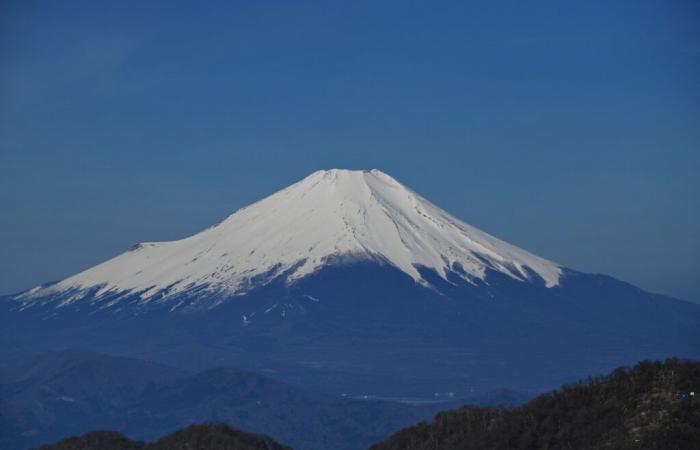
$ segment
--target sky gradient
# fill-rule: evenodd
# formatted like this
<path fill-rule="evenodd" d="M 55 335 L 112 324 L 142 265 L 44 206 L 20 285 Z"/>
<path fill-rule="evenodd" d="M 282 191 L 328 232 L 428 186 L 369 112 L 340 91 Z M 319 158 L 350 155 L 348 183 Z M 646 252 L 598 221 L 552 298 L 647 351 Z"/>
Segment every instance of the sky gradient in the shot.
<path fill-rule="evenodd" d="M 322 168 L 381 169 L 461 219 L 511 243 L 577 270 L 609 274 L 649 290 L 700 302 L 700 32 L 700 3 L 693 1 L 553 2 L 207 2 L 206 8 L 195 2 L 15 2 L 0 6 L 0 255 L 0 293 L 10 293 L 73 274 L 121 252 L 137 242 L 178 239 L 210 226 L 232 212 Z"/>

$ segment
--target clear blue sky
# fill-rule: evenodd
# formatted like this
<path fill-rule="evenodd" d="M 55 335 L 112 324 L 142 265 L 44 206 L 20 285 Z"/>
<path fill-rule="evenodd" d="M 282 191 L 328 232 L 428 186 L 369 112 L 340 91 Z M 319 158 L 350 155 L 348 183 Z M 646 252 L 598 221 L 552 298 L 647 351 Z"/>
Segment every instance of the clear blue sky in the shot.
<path fill-rule="evenodd" d="M 462 219 L 512 243 L 576 269 L 610 274 L 650 290 L 700 302 L 700 2 L 664 1 L 303 2 L 4 1 L 0 11 L 0 293 L 10 293 L 71 274 L 114 255 L 137 242 L 180 238 L 213 224 L 231 212 L 321 168 L 380 168 Z"/>

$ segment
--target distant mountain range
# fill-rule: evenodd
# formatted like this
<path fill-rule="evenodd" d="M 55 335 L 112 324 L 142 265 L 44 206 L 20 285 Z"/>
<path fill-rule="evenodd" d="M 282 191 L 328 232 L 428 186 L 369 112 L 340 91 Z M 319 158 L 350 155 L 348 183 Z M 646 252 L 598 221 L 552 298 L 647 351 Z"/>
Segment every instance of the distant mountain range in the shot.
<path fill-rule="evenodd" d="M 700 446 L 700 402 L 694 389 L 700 384 L 700 363 L 672 359 L 664 362 L 641 362 L 631 369 L 619 368 L 606 377 L 596 378 L 570 385 L 548 394 L 542 395 L 525 405 L 515 408 L 481 408 L 469 406 L 439 414 L 431 423 L 421 423 L 403 430 L 386 440 L 372 445 L 371 450 L 476 450 L 560 449 L 595 450 L 605 448 L 630 449 L 683 450 Z M 167 449 L 232 450 L 279 449 L 284 448 L 267 438 L 233 430 L 223 425 L 193 426 L 149 444 L 132 441 L 115 432 L 94 432 L 43 447 L 39 450 L 150 450 Z"/>
<path fill-rule="evenodd" d="M 589 374 L 600 374 L 622 364 L 671 356 L 700 358 L 700 306 L 647 292 L 607 276 L 582 273 L 531 254 L 460 221 L 383 172 L 330 170 L 316 172 L 295 184 L 237 212 L 205 231 L 178 241 L 140 244 L 108 261 L 59 282 L 40 286 L 0 300 L 0 357 L 9 360 L 37 352 L 72 347 L 141 358 L 191 370 L 231 366 L 269 375 L 301 386 L 338 395 L 404 399 L 465 398 L 502 388 L 534 394 Z"/>
<path fill-rule="evenodd" d="M 266 434 L 298 449 L 355 449 L 365 447 L 404 427 L 430 417 L 441 409 L 462 403 L 453 402 L 412 405 L 376 400 L 356 400 L 309 391 L 253 373 L 227 368 L 211 369 L 196 373 L 139 360 L 72 350 L 46 353 L 2 368 L 0 382 L 0 449 L 19 450 L 94 430 L 111 429 L 141 440 L 153 440 L 193 423 L 222 422 L 250 431 Z M 524 401 L 523 396 L 510 392 L 496 392 L 491 395 L 473 399 L 476 404 L 507 404 Z"/>

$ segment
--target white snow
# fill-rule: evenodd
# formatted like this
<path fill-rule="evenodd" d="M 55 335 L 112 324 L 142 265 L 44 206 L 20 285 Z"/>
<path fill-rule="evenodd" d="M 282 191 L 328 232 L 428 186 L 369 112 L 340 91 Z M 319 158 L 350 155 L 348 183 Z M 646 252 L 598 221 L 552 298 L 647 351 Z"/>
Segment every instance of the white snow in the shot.
<path fill-rule="evenodd" d="M 522 281 L 530 279 L 526 267 L 544 279 L 547 287 L 558 285 L 561 270 L 558 265 L 502 241 L 455 218 L 379 170 L 356 171 L 334 169 L 314 173 L 302 180 L 258 202 L 239 210 L 218 224 L 197 234 L 177 241 L 140 244 L 129 251 L 51 286 L 33 288 L 17 298 L 26 301 L 59 292 L 70 293 L 64 303 L 80 299 L 86 289 L 100 287 L 97 296 L 117 292 L 139 293 L 144 302 L 167 289 L 163 301 L 196 287 L 208 293 L 242 294 L 257 282 L 252 277 L 284 272 L 288 283 L 301 279 L 333 261 L 374 259 L 389 263 L 407 274 L 417 282 L 427 286 L 415 266 L 433 269 L 444 279 L 455 262 L 463 268 L 462 277 L 468 280 L 484 279 L 487 267 Z"/>

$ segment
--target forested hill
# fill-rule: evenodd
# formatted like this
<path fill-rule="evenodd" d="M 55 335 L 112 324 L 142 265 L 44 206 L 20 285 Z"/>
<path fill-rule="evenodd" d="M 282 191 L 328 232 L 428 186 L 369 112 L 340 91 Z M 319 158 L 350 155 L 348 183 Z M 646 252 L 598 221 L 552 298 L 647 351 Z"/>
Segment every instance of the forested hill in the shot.
<path fill-rule="evenodd" d="M 640 362 L 631 369 L 621 368 L 605 377 L 590 379 L 541 396 L 519 408 L 486 408 L 468 407 L 439 414 L 432 423 L 422 423 L 399 432 L 387 440 L 371 447 L 372 450 L 468 450 L 559 449 L 563 450 L 608 449 L 670 449 L 685 450 L 700 447 L 700 363 L 669 358 L 664 362 Z M 288 449 L 266 437 L 234 430 L 224 425 L 199 425 L 186 428 L 151 444 L 130 440 L 116 432 L 95 432 L 43 447 L 39 450 L 156 450 L 175 449 L 225 450 Z"/>
<path fill-rule="evenodd" d="M 564 449 L 676 449 L 682 450 L 700 447 L 700 363 L 670 359 L 663 362 L 642 362 L 629 369 L 619 368 L 606 377 L 590 379 L 538 397 L 524 406 L 515 409 L 479 408 L 468 407 L 439 414 L 432 423 L 422 423 L 403 430 L 387 440 L 373 446 L 371 450 L 429 450 Z"/>
<path fill-rule="evenodd" d="M 128 439 L 120 433 L 111 431 L 99 431 L 88 433 L 82 436 L 70 438 L 54 444 L 41 446 L 38 450 L 190 450 L 194 449 L 205 450 L 291 450 L 290 448 L 279 444 L 268 437 L 236 430 L 226 425 L 214 424 L 210 425 L 193 425 L 165 437 L 153 443 L 145 443 Z"/>

